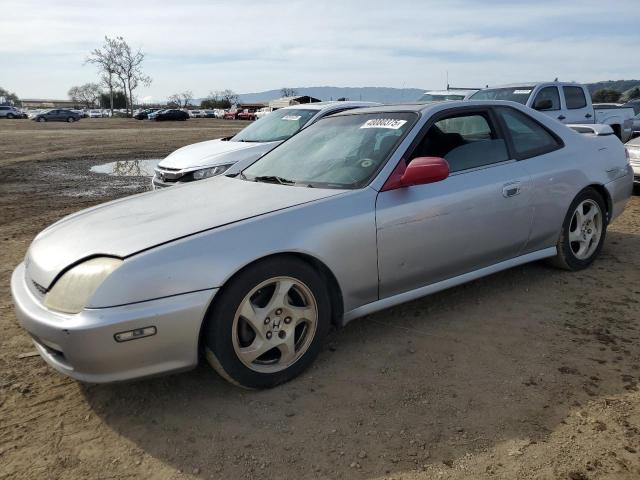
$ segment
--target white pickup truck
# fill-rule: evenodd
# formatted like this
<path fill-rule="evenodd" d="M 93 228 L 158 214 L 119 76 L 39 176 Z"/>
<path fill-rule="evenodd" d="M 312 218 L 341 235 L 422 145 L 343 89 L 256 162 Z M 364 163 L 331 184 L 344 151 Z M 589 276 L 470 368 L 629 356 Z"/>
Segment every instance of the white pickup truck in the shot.
<path fill-rule="evenodd" d="M 566 124 L 600 124 L 609 125 L 613 131 L 623 142 L 627 142 L 632 136 L 632 130 L 633 118 L 635 114 L 633 108 L 629 107 L 603 106 L 593 105 L 587 88 L 583 85 L 571 82 L 556 82 L 512 84 L 498 87 L 482 89 L 470 97 L 471 100 L 508 100 L 518 102 L 541 112 Z"/>

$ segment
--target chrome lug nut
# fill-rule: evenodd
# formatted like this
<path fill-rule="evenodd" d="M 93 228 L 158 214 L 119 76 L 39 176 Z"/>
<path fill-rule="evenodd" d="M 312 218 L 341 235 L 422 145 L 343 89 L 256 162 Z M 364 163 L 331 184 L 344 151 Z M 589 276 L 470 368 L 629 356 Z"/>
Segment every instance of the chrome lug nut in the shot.
<path fill-rule="evenodd" d="M 285 331 L 281 330 L 282 331 L 279 331 L 278 335 L 280 339 L 284 339 L 286 336 L 286 335 Z"/>
<path fill-rule="evenodd" d="M 264 321 L 265 326 L 266 325 L 270 323 L 270 318 L 268 317 L 266 317 Z"/>
<path fill-rule="evenodd" d="M 287 324 L 291 323 L 292 320 L 291 317 L 286 317 L 284 320 L 285 324 Z"/>
<path fill-rule="evenodd" d="M 277 309 L 275 313 L 277 314 L 275 315 L 281 315 L 282 313 L 282 309 Z"/>
<path fill-rule="evenodd" d="M 271 339 L 272 335 L 272 332 L 270 331 L 269 330 L 266 334 L 266 338 L 269 339 Z"/>

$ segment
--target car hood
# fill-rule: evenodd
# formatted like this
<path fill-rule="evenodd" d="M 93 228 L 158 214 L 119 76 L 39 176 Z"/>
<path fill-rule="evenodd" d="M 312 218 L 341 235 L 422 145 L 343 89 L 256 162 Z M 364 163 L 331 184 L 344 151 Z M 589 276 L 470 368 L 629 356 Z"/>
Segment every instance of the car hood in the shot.
<path fill-rule="evenodd" d="M 128 197 L 91 208 L 66 217 L 41 232 L 31 244 L 27 257 L 27 276 L 47 289 L 57 276 L 69 266 L 89 257 L 106 255 L 124 258 L 149 248 L 194 234 L 279 210 L 341 194 L 343 190 L 311 188 L 252 182 L 223 176 L 219 176 L 189 184 Z"/>
<path fill-rule="evenodd" d="M 175 151 L 169 155 L 159 163 L 160 167 L 176 169 L 191 169 L 198 167 L 213 166 L 232 163 L 250 158 L 256 159 L 273 148 L 281 142 L 268 142 L 264 143 L 252 142 L 243 142 L 227 141 L 220 139 L 216 139 L 185 146 Z"/>

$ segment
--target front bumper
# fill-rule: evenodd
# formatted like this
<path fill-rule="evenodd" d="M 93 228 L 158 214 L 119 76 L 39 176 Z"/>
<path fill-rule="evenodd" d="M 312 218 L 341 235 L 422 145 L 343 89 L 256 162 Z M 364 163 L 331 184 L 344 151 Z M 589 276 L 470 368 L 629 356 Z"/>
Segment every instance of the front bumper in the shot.
<path fill-rule="evenodd" d="M 18 321 L 32 337 L 37 350 L 46 362 L 60 372 L 80 381 L 100 383 L 126 380 L 188 369 L 197 365 L 200 328 L 208 307 L 218 289 L 188 293 L 129 305 L 97 309 L 86 309 L 75 315 L 62 314 L 48 310 L 28 287 L 26 282 L 24 264 L 20 264 L 12 274 L 11 289 Z M 123 342 L 116 342 L 114 334 L 152 326 L 156 328 L 156 335 Z"/>

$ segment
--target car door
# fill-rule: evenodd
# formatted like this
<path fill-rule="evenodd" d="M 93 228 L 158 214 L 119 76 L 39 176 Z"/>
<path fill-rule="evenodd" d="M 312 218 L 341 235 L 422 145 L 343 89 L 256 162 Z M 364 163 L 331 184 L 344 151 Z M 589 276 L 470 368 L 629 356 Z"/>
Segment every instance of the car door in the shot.
<path fill-rule="evenodd" d="M 495 109 L 497 114 L 510 141 L 511 151 L 531 177 L 531 190 L 536 193 L 531 196 L 530 200 L 534 213 L 530 236 L 523 253 L 528 253 L 555 246 L 564 217 L 575 193 L 575 177 L 581 174 L 576 168 L 575 153 L 570 152 L 558 136 L 535 119 L 523 112 L 510 107 L 500 107 Z"/>
<path fill-rule="evenodd" d="M 560 97 L 559 91 L 557 86 L 546 86 L 538 90 L 532 104 L 535 109 L 549 116 L 562 122 L 566 123 L 567 119 Z M 544 101 L 550 102 L 550 106 L 547 108 L 540 108 L 541 102 L 546 102 Z"/>
<path fill-rule="evenodd" d="M 594 115 L 593 109 L 589 107 L 583 86 L 562 86 L 563 97 L 565 106 L 563 114 L 566 118 L 563 123 L 594 123 L 593 115 Z"/>
<path fill-rule="evenodd" d="M 429 122 L 414 144 L 405 154 L 404 158 L 436 156 L 445 158 L 450 165 L 450 176 L 443 181 L 380 192 L 376 202 L 376 215 L 379 264 L 380 299 L 473 271 L 517 256 L 526 244 L 532 220 L 530 177 L 519 162 L 512 158 L 500 126 L 490 108 L 460 107 L 448 110 Z"/>

